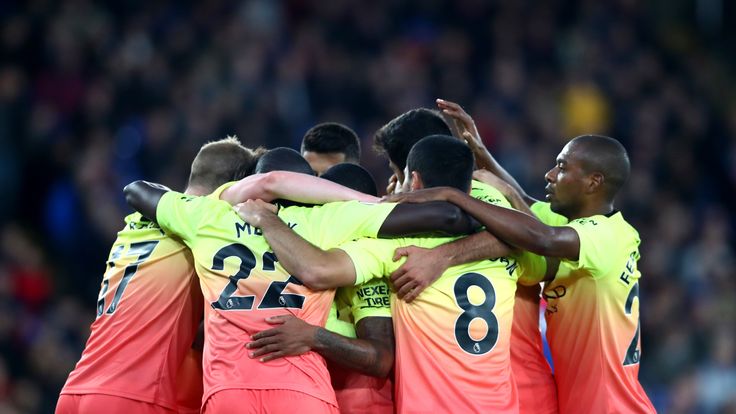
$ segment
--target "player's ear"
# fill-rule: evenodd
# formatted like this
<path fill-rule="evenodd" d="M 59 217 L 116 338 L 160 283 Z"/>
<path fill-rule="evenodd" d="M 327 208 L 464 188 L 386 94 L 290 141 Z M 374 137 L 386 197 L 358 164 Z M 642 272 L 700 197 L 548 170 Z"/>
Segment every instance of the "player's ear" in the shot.
<path fill-rule="evenodd" d="M 588 193 L 592 193 L 600 190 L 604 184 L 605 178 L 602 173 L 598 172 L 593 172 L 588 176 L 586 189 Z"/>
<path fill-rule="evenodd" d="M 421 174 L 416 171 L 412 171 L 411 174 L 411 191 L 419 190 L 424 188 L 423 180 L 422 179 Z"/>

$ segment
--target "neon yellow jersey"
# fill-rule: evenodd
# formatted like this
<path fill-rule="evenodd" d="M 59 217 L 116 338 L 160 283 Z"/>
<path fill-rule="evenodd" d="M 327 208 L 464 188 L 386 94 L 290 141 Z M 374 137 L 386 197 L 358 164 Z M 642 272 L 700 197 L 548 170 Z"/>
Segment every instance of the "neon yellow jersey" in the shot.
<path fill-rule="evenodd" d="M 568 223 L 567 218 L 559 214 L 552 211 L 550 203 L 537 201 L 530 206 L 530 208 L 536 217 L 543 223 L 549 226 L 562 226 Z"/>
<path fill-rule="evenodd" d="M 539 272 L 545 261 L 522 263 L 512 258 L 500 258 L 451 267 L 413 302 L 408 304 L 390 295 L 396 340 L 396 399 L 398 412 L 405 410 L 420 412 L 516 412 L 518 405 L 517 393 L 509 363 L 509 343 L 517 278 L 524 272 Z M 388 240 L 363 239 L 339 246 L 353 259 L 358 282 L 363 282 L 388 275 L 402 264 L 404 260 L 393 262 L 392 257 L 396 248 L 411 245 L 429 248 L 454 240 L 446 238 L 423 239 L 417 238 Z"/>
<path fill-rule="evenodd" d="M 356 339 L 355 325 L 362 319 L 366 317 L 391 317 L 389 293 L 389 287 L 384 279 L 373 279 L 359 286 L 343 287 L 337 289 L 334 300 L 325 328 L 333 332 Z"/>
<path fill-rule="evenodd" d="M 356 338 L 356 327 L 359 321 L 367 317 L 391 317 L 389 294 L 389 287 L 384 279 L 374 279 L 359 286 L 344 287 L 337 289 L 328 320 L 325 328 L 333 332 L 352 338 Z M 390 378 L 379 378 L 366 375 L 335 363 L 330 363 L 328 366 L 341 413 L 393 413 L 393 400 L 392 383 Z"/>
<path fill-rule="evenodd" d="M 552 354 L 558 388 L 560 412 L 580 413 L 596 411 L 607 412 L 620 411 L 655 412 L 650 402 L 638 381 L 639 361 L 641 357 L 639 327 L 639 280 L 641 275 L 637 267 L 640 240 L 637 231 L 625 221 L 621 213 L 617 212 L 609 217 L 601 215 L 573 220 L 568 225 L 578 233 L 580 240 L 579 261 L 562 260 L 555 279 L 546 286 L 544 294 L 548 301 L 546 316 L 548 329 L 547 334 Z"/>
<path fill-rule="evenodd" d="M 220 199 L 221 196 L 223 192 L 232 186 L 238 183 L 237 181 L 232 181 L 234 182 L 230 182 L 223 184 L 214 191 L 209 195 L 207 197 L 215 199 Z"/>
<path fill-rule="evenodd" d="M 479 200 L 492 204 L 508 208 L 512 208 L 511 204 L 499 190 L 494 187 L 480 181 L 472 180 L 471 187 L 470 196 Z"/>
<path fill-rule="evenodd" d="M 336 298 L 327 321 L 326 328 L 336 333 L 355 338 L 355 329 L 354 324 L 364 317 L 369 316 L 390 317 L 389 290 L 387 283 L 382 279 L 374 279 L 359 287 L 346 287 L 337 289 Z M 481 200 L 501 206 L 510 207 L 510 205 L 501 192 L 495 188 L 482 182 L 473 180 L 471 191 L 472 196 Z"/>
<path fill-rule="evenodd" d="M 324 326 L 335 291 L 312 292 L 283 269 L 258 229 L 243 221 L 227 202 L 210 197 L 193 197 L 170 191 L 161 198 L 157 210 L 157 218 L 161 228 L 180 237 L 192 251 L 206 306 L 205 318 L 206 344 L 203 358 L 205 401 L 212 393 L 225 389 L 287 389 L 302 392 L 335 405 L 335 399 L 323 358 L 314 352 L 263 363 L 248 357 L 245 345 L 254 333 L 273 327 L 264 321 L 269 316 L 292 314 L 314 325 Z M 369 204 L 352 201 L 312 207 L 290 207 L 279 210 L 279 217 L 298 234 L 313 244 L 326 249 L 359 237 L 375 237 L 384 220 L 396 204 Z"/>

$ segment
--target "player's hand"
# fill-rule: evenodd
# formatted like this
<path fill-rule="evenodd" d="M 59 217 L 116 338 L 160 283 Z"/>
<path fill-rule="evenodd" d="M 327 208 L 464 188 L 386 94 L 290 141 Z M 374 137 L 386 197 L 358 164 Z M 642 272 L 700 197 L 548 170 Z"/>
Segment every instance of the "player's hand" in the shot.
<path fill-rule="evenodd" d="M 450 117 L 453 121 L 459 134 L 462 134 L 458 138 L 465 140 L 469 146 L 474 147 L 483 146 L 482 140 L 472 117 L 457 103 L 441 99 L 437 99 L 436 102 L 439 109 Z"/>
<path fill-rule="evenodd" d="M 442 255 L 438 255 L 433 249 L 429 249 L 413 246 L 409 246 L 396 249 L 394 254 L 393 261 L 398 261 L 402 256 L 407 258 L 405 263 L 391 274 L 390 277 L 398 297 L 408 303 L 415 299 L 429 286 L 436 281 L 449 266 L 446 257 Z"/>
<path fill-rule="evenodd" d="M 253 341 L 246 344 L 246 348 L 250 349 L 249 358 L 260 358 L 260 362 L 266 362 L 283 357 L 300 355 L 310 351 L 313 347 L 315 335 L 319 327 L 311 325 L 300 319 L 292 315 L 281 315 L 266 318 L 266 322 L 270 324 L 279 326 L 259 332 L 252 336 Z"/>
<path fill-rule="evenodd" d="M 260 227 L 264 219 L 268 216 L 274 216 L 277 210 L 277 206 L 273 204 L 265 202 L 261 200 L 247 200 L 246 202 L 240 203 L 233 207 L 241 218 L 248 223 L 256 227 Z"/>
<path fill-rule="evenodd" d="M 450 195 L 451 188 L 446 187 L 436 187 L 434 188 L 424 189 L 411 192 L 402 193 L 384 196 L 381 201 L 388 202 L 411 203 L 420 203 L 432 201 L 447 201 Z"/>
<path fill-rule="evenodd" d="M 394 194 L 395 191 L 398 185 L 398 177 L 394 174 L 393 173 L 389 179 L 388 184 L 386 188 L 386 194 L 391 195 L 389 194 Z"/>

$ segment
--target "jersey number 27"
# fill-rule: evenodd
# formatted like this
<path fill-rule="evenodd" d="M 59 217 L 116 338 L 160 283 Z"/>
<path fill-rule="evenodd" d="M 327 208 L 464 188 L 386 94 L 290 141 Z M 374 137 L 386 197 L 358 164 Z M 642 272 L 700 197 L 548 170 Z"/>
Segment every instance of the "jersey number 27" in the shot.
<path fill-rule="evenodd" d="M 109 288 L 110 279 L 103 279 L 102 286 L 97 305 L 97 318 L 105 314 L 110 315 L 115 312 L 126 288 L 132 278 L 136 273 L 140 264 L 150 257 L 154 249 L 159 244 L 158 240 L 144 242 L 132 243 L 124 257 L 133 257 L 136 259 L 126 266 L 122 277 L 116 289 L 112 300 L 106 311 L 105 308 L 105 296 Z M 125 245 L 119 245 L 112 251 L 108 265 L 110 267 L 115 267 L 115 260 L 121 259 Z"/>

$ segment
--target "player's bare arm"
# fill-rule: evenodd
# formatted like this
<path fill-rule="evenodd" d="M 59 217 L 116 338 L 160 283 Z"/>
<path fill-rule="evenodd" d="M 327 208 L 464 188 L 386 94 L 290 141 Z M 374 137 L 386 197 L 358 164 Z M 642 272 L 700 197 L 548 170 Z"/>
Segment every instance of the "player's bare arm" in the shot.
<path fill-rule="evenodd" d="M 257 174 L 244 178 L 222 192 L 219 198 L 233 205 L 252 199 L 261 199 L 267 201 L 282 199 L 311 204 L 322 204 L 330 202 L 354 200 L 366 202 L 377 202 L 379 198 L 359 192 L 327 180 L 305 174 L 286 171 L 273 171 L 265 174 Z"/>
<path fill-rule="evenodd" d="M 430 202 L 415 206 L 398 205 L 393 209 L 379 229 L 378 236 L 387 237 L 435 234 L 453 236 L 472 234 L 480 226 L 472 217 L 466 214 L 458 207 L 446 202 Z"/>
<path fill-rule="evenodd" d="M 323 250 L 306 241 L 291 229 L 262 201 L 248 201 L 237 206 L 238 213 L 245 221 L 261 229 L 265 238 L 276 254 L 284 268 L 312 289 L 319 290 L 354 285 L 356 277 L 353 262 L 345 252 L 339 249 Z M 448 233 L 469 233 L 475 228 L 475 222 L 457 208 L 446 203 L 428 203 L 418 206 L 398 205 L 388 216 L 379 231 L 380 236 L 391 236 L 428 233 L 438 228 Z"/>
<path fill-rule="evenodd" d="M 383 317 L 367 317 L 360 320 L 356 326 L 357 338 L 349 338 L 332 332 L 322 327 L 311 325 L 291 315 L 282 315 L 268 318 L 267 321 L 278 326 L 253 335 L 253 341 L 246 345 L 251 358 L 259 358 L 264 362 L 287 356 L 300 355 L 309 351 L 315 351 L 324 357 L 347 368 L 355 370 L 367 375 L 383 378 L 387 376 L 393 367 L 394 359 L 394 344 L 392 318 Z"/>
<path fill-rule="evenodd" d="M 448 267 L 481 260 L 506 256 L 515 251 L 512 247 L 501 241 L 489 232 L 483 231 L 464 238 L 440 245 L 432 249 L 428 249 L 414 246 L 403 247 L 396 250 L 393 260 L 397 261 L 401 257 L 406 257 L 406 262 L 399 268 L 391 274 L 391 279 L 397 292 L 397 296 L 407 302 L 413 301 L 423 291 L 441 276 Z"/>
<path fill-rule="evenodd" d="M 468 195 L 455 189 L 444 187 L 440 187 L 391 196 L 387 200 L 392 201 L 416 203 L 431 201 L 448 201 L 461 208 L 485 226 L 487 230 L 509 244 L 542 256 L 573 260 L 577 260 L 580 252 L 580 240 L 576 231 L 568 227 L 555 227 L 545 225 L 532 216 L 513 210 L 493 205 L 474 199 Z"/>
<path fill-rule="evenodd" d="M 152 221 L 156 222 L 156 209 L 161 198 L 166 192 L 170 191 L 170 189 L 162 185 L 139 180 L 127 185 L 123 190 L 127 203 L 134 209 L 139 212 L 145 217 Z"/>
<path fill-rule="evenodd" d="M 439 109 L 445 114 L 452 118 L 457 130 L 461 133 L 462 137 L 457 137 L 466 141 L 473 152 L 479 168 L 486 169 L 499 177 L 514 188 L 521 196 L 526 204 L 530 205 L 537 201 L 537 200 L 527 194 L 513 176 L 504 169 L 493 156 L 484 145 L 479 133 L 471 116 L 457 103 L 437 98 L 436 102 Z"/>
<path fill-rule="evenodd" d="M 269 208 L 269 204 L 259 200 L 251 200 L 236 206 L 236 212 L 247 222 L 261 229 L 266 240 L 285 269 L 304 283 L 310 289 L 319 290 L 354 285 L 356 278 L 355 270 L 351 259 L 344 251 L 337 249 L 326 250 L 321 249 L 304 239 L 291 229 Z"/>

